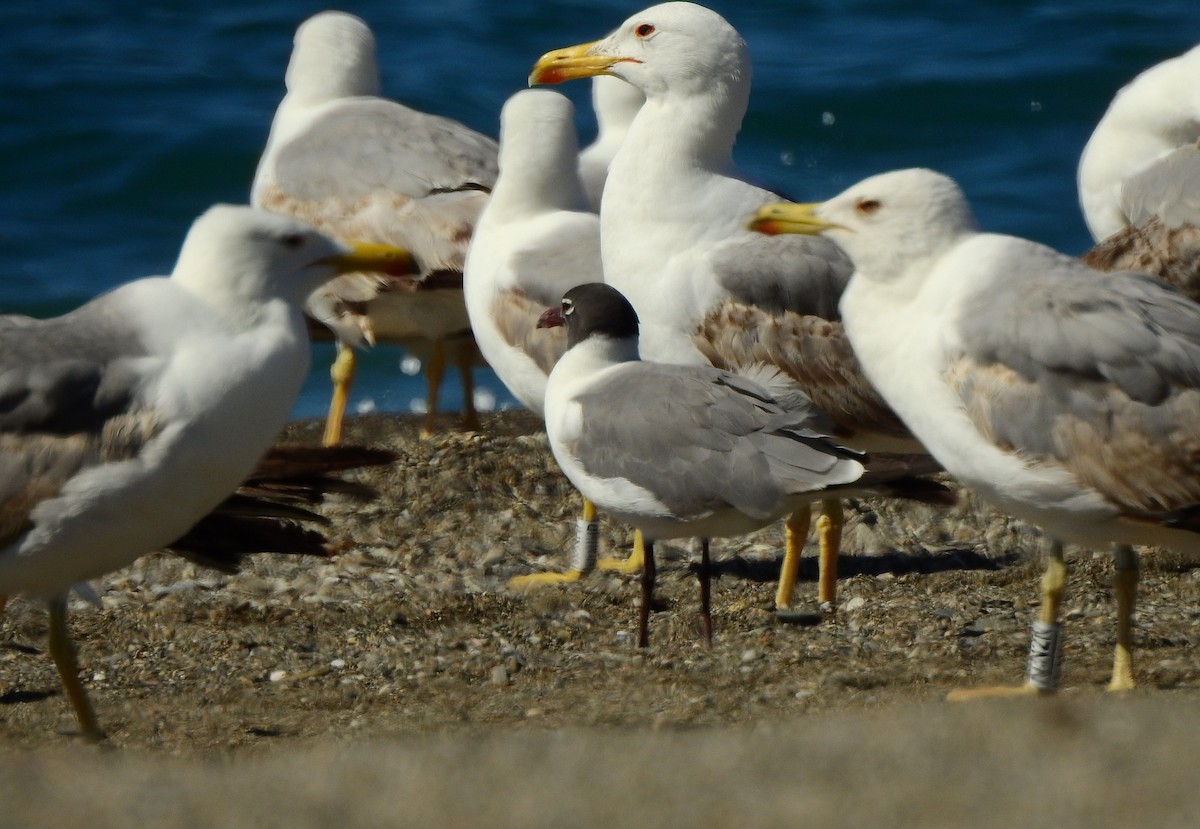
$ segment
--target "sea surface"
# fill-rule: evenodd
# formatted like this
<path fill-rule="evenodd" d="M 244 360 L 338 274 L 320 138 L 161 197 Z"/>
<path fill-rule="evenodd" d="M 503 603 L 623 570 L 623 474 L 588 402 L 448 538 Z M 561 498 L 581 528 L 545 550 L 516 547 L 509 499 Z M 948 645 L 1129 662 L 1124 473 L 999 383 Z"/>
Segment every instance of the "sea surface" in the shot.
<path fill-rule="evenodd" d="M 1076 254 L 1091 244 L 1076 205 L 1075 168 L 1084 143 L 1115 92 L 1141 70 L 1200 42 L 1200 4 L 1195 0 L 1079 0 L 1071 2 L 864 0 L 795 2 L 743 0 L 712 3 L 746 38 L 754 63 L 754 86 L 734 157 L 748 174 L 802 201 L 826 198 L 867 175 L 899 167 L 929 166 L 953 175 L 965 189 L 984 229 L 1024 236 Z M 190 220 L 214 202 L 244 202 L 278 100 L 295 26 L 327 5 L 306 0 L 96 2 L 92 0 L 6 0 L 0 20 L 0 311 L 45 316 L 61 313 L 130 278 L 169 272 Z M 362 16 L 376 32 L 386 95 L 494 135 L 505 97 L 524 86 L 533 61 L 546 50 L 599 38 L 643 5 L 611 0 L 444 0 L 434 3 L 400 0 L 348 2 L 339 7 Z M 399 350 L 381 346 L 363 357 L 353 406 L 404 412 L 422 404 L 425 382 L 402 371 Z M 329 347 L 317 346 L 312 375 L 295 410 L 296 417 L 320 415 L 327 404 Z M 586 81 L 557 87 L 576 101 L 583 144 L 593 135 Z M 493 374 L 481 372 L 478 383 L 496 407 L 515 405 Z M 444 392 L 450 409 L 461 404 L 457 379 L 450 375 Z"/>

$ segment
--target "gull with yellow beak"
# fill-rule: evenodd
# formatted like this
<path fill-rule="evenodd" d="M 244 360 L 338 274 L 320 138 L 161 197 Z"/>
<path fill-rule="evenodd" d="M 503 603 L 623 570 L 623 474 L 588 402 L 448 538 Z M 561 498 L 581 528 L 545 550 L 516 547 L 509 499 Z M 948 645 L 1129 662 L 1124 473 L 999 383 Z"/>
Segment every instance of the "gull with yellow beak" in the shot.
<path fill-rule="evenodd" d="M 1044 693 L 1057 688 L 1060 633 L 1058 615 L 1067 578 L 1060 541 L 1091 547 L 1114 545 L 1116 562 L 1117 640 L 1110 690 L 1132 689 L 1132 617 L 1137 580 L 1136 544 L 1156 544 L 1190 555 L 1200 554 L 1200 425 L 1200 306 L 1158 280 L 1132 272 L 1101 273 L 1037 243 L 979 231 L 964 195 L 951 178 L 919 168 L 888 173 L 865 180 L 821 205 L 774 205 L 759 211 L 753 225 L 768 233 L 821 234 L 843 246 L 857 267 L 841 300 L 843 323 L 867 376 L 946 470 L 1000 509 L 1041 528 L 1053 539 L 1025 684 L 1009 689 L 978 689 L 982 693 Z"/>
<path fill-rule="evenodd" d="M 547 53 L 533 67 L 530 83 L 553 83 L 607 73 L 639 88 L 646 97 L 611 165 L 601 204 L 601 247 L 605 280 L 629 298 L 641 321 L 641 356 L 662 363 L 707 364 L 762 379 L 773 376 L 770 392 L 783 402 L 795 394 L 808 398 L 832 423 L 834 440 L 859 450 L 923 453 L 923 449 L 863 377 L 842 330 L 836 303 L 852 270 L 849 261 L 836 246 L 822 239 L 768 238 L 747 231 L 746 215 L 780 197 L 744 180 L 732 161 L 732 148 L 749 100 L 751 68 L 747 46 L 734 28 L 717 13 L 696 4 L 677 2 L 655 6 L 631 16 L 605 39 Z M 836 598 L 836 564 L 843 518 L 839 500 L 822 501 L 819 603 L 832 609 Z M 810 515 L 807 503 L 789 517 L 786 553 L 776 600 L 777 610 L 789 610 Z"/>
<path fill-rule="evenodd" d="M 72 584 L 112 571 L 182 538 L 241 485 L 283 427 L 308 372 L 310 347 L 302 306 L 313 290 L 340 273 L 365 269 L 401 273 L 414 270 L 413 258 L 403 249 L 376 245 L 354 250 L 297 221 L 247 207 L 220 205 L 207 210 L 190 228 L 171 276 L 133 280 L 61 317 L 42 321 L 23 319 L 0 324 L 0 578 L 0 595 L 24 593 L 49 599 L 51 651 L 85 737 L 96 740 L 102 734 L 79 677 L 75 653 L 66 629 L 66 593 Z"/>

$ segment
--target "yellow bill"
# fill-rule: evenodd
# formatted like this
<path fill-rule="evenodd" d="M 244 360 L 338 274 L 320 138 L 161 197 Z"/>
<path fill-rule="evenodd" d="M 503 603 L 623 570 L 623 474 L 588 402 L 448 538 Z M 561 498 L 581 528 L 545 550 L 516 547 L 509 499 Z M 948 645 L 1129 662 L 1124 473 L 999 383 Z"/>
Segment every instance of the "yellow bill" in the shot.
<path fill-rule="evenodd" d="M 556 84 L 569 80 L 611 74 L 608 70 L 618 62 L 640 62 L 636 59 L 606 54 L 593 54 L 591 50 L 602 41 L 594 41 L 545 53 L 535 64 L 528 79 L 529 85 L 544 84 Z"/>
<path fill-rule="evenodd" d="M 792 234 L 819 235 L 828 229 L 846 229 L 841 225 L 827 221 L 815 215 L 815 211 L 820 207 L 822 203 L 777 203 L 764 206 L 752 217 L 748 225 L 749 229 L 768 235 Z"/>
<path fill-rule="evenodd" d="M 400 275 L 414 274 L 419 272 L 419 266 L 412 254 L 406 249 L 391 245 L 376 243 L 350 243 L 351 250 L 347 253 L 327 258 L 326 262 L 336 268 L 339 273 L 347 273 L 363 271 Z"/>

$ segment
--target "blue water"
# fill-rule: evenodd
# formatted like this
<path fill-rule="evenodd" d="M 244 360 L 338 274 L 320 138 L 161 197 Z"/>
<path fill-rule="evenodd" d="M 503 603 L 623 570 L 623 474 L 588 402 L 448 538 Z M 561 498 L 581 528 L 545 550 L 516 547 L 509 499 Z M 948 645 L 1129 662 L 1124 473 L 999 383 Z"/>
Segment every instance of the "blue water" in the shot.
<path fill-rule="evenodd" d="M 735 156 L 749 174 L 805 201 L 828 197 L 868 174 L 918 164 L 951 173 L 965 187 L 984 228 L 1034 238 L 1074 254 L 1090 244 L 1076 202 L 1074 175 L 1080 150 L 1115 91 L 1142 68 L 1181 52 L 1200 41 L 1200 5 L 1194 0 L 1140 0 L 1063 2 L 866 0 L 794 2 L 745 0 L 712 4 L 744 34 L 754 60 L 754 90 Z M 6 0 L 0 22 L 0 310 L 43 316 L 60 313 L 129 278 L 169 271 L 189 221 L 214 201 L 244 202 L 276 106 L 296 24 L 325 5 L 303 0 L 124 2 Z M 365 0 L 340 6 L 365 18 L 378 35 L 386 94 L 495 135 L 501 103 L 525 81 L 533 60 L 549 49 L 597 38 L 643 6 L 638 2 L 486 0 Z M 398 371 L 398 350 L 382 347 L 364 358 L 354 400 L 386 410 L 406 410 L 423 395 L 423 381 Z M 296 416 L 320 415 L 327 402 L 329 348 L 317 348 L 313 374 L 296 408 Z M 558 87 L 577 101 L 583 140 L 592 132 L 585 81 Z M 493 375 L 479 378 L 503 406 L 510 399 Z M 458 406 L 458 384 L 450 378 L 448 405 Z"/>

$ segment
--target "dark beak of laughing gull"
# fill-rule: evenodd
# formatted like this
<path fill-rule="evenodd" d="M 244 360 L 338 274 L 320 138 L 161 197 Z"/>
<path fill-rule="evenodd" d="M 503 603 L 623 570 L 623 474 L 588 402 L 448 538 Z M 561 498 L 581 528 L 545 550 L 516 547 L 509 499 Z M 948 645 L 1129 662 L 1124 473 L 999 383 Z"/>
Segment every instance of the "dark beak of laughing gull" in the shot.
<path fill-rule="evenodd" d="M 560 307 L 550 307 L 545 310 L 539 318 L 537 325 L 538 329 L 547 328 L 560 327 L 565 325 L 565 320 Z"/>

